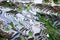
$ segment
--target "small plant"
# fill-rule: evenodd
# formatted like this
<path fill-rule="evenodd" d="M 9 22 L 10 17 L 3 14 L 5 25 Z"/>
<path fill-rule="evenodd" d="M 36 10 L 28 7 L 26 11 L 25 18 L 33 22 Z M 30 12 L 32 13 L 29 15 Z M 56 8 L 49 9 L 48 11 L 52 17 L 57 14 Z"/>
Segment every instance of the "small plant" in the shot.
<path fill-rule="evenodd" d="M 21 13 L 23 9 L 21 8 L 19 8 L 19 10 Z"/>
<path fill-rule="evenodd" d="M 7 27 L 4 29 L 7 31 L 11 30 Z"/>
<path fill-rule="evenodd" d="M 29 9 L 30 11 L 31 6 L 29 5 L 26 7 L 28 11 Z"/>
<path fill-rule="evenodd" d="M 31 31 L 29 31 L 29 35 L 32 36 L 33 34 L 33 32 Z"/>
<path fill-rule="evenodd" d="M 25 25 L 21 22 L 18 23 L 22 26 L 23 26 Z"/>
<path fill-rule="evenodd" d="M 15 27 L 12 21 L 10 24 L 13 29 Z"/>

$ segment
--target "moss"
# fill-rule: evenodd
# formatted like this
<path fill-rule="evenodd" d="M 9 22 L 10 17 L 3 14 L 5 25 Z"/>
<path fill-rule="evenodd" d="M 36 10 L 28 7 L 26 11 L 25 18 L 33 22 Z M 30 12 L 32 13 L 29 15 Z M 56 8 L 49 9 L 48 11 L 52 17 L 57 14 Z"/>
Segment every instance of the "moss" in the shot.
<path fill-rule="evenodd" d="M 18 12 L 13 10 L 9 10 L 11 11 L 7 11 L 6 13 L 11 13 L 16 15 Z"/>

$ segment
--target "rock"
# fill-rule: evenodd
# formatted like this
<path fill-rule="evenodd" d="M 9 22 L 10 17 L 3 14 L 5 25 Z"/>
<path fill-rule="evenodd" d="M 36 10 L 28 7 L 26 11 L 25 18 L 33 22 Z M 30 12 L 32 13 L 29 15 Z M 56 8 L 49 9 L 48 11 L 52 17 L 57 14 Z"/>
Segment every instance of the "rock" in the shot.
<path fill-rule="evenodd" d="M 0 9 L 0 14 L 2 14 L 2 11 Z"/>
<path fill-rule="evenodd" d="M 6 13 L 11 13 L 16 15 L 18 12 L 13 10 L 9 10 L 11 11 L 7 11 Z"/>
<path fill-rule="evenodd" d="M 0 36 L 2 36 L 4 38 L 10 39 L 12 35 L 12 34 L 7 33 L 3 31 L 0 29 Z"/>
<path fill-rule="evenodd" d="M 13 8 L 14 8 L 18 5 L 16 5 L 11 2 L 10 3 L 6 1 L 2 1 L 1 3 L 0 1 L 0 6 L 8 7 Z"/>
<path fill-rule="evenodd" d="M 60 6 L 53 6 L 54 9 L 58 12 L 60 12 Z"/>
<path fill-rule="evenodd" d="M 29 40 L 34 40 L 33 36 L 32 38 L 27 39 Z"/>
<path fill-rule="evenodd" d="M 35 36 L 39 36 L 40 34 L 41 33 L 36 33 Z"/>
<path fill-rule="evenodd" d="M 51 11 L 52 12 L 57 13 L 58 12 L 58 8 L 60 7 L 57 6 L 53 7 L 49 5 L 39 4 L 38 4 L 35 6 L 43 10 L 44 11 L 45 9 L 46 12 L 47 13 L 50 9 Z M 47 8 L 49 10 L 46 11 Z"/>

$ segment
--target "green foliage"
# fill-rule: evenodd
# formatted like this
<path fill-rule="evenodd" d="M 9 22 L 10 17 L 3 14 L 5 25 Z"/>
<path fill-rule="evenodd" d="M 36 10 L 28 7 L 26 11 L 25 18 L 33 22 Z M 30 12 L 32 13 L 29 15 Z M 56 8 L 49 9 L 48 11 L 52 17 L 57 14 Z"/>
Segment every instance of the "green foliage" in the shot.
<path fill-rule="evenodd" d="M 29 5 L 26 7 L 28 11 L 29 9 L 30 11 L 31 6 Z"/>
<path fill-rule="evenodd" d="M 41 17 L 39 17 L 39 21 L 43 22 L 44 23 L 45 23 L 47 33 L 49 34 L 48 40 L 60 40 L 60 35 L 55 32 L 59 29 L 56 28 L 59 26 L 52 26 L 52 21 L 51 20 L 47 20 L 44 15 L 47 15 L 45 14 L 43 15 L 42 13 L 39 14 Z M 42 15 L 43 16 L 41 16 L 41 15 Z"/>
<path fill-rule="evenodd" d="M 13 29 L 15 27 L 12 21 L 10 24 Z"/>
<path fill-rule="evenodd" d="M 25 25 L 21 22 L 18 23 L 22 26 L 23 26 Z"/>
<path fill-rule="evenodd" d="M 47 29 L 46 28 L 47 33 L 51 36 L 53 40 L 60 40 L 59 36 L 60 37 L 56 32 L 56 29 L 53 27 L 49 21 L 48 20 L 45 24 Z"/>
<path fill-rule="evenodd" d="M 7 27 L 4 29 L 7 31 L 11 30 Z"/>
<path fill-rule="evenodd" d="M 33 32 L 31 31 L 29 31 L 29 35 L 32 36 L 33 34 Z"/>
<path fill-rule="evenodd" d="M 23 9 L 21 8 L 19 8 L 19 10 L 21 13 Z"/>
<path fill-rule="evenodd" d="M 55 4 L 56 2 L 57 4 L 58 0 L 53 0 Z"/>
<path fill-rule="evenodd" d="M 60 12 L 58 12 L 58 16 L 60 16 Z"/>
<path fill-rule="evenodd" d="M 26 40 L 26 38 L 21 36 L 19 39 L 20 40 Z"/>

